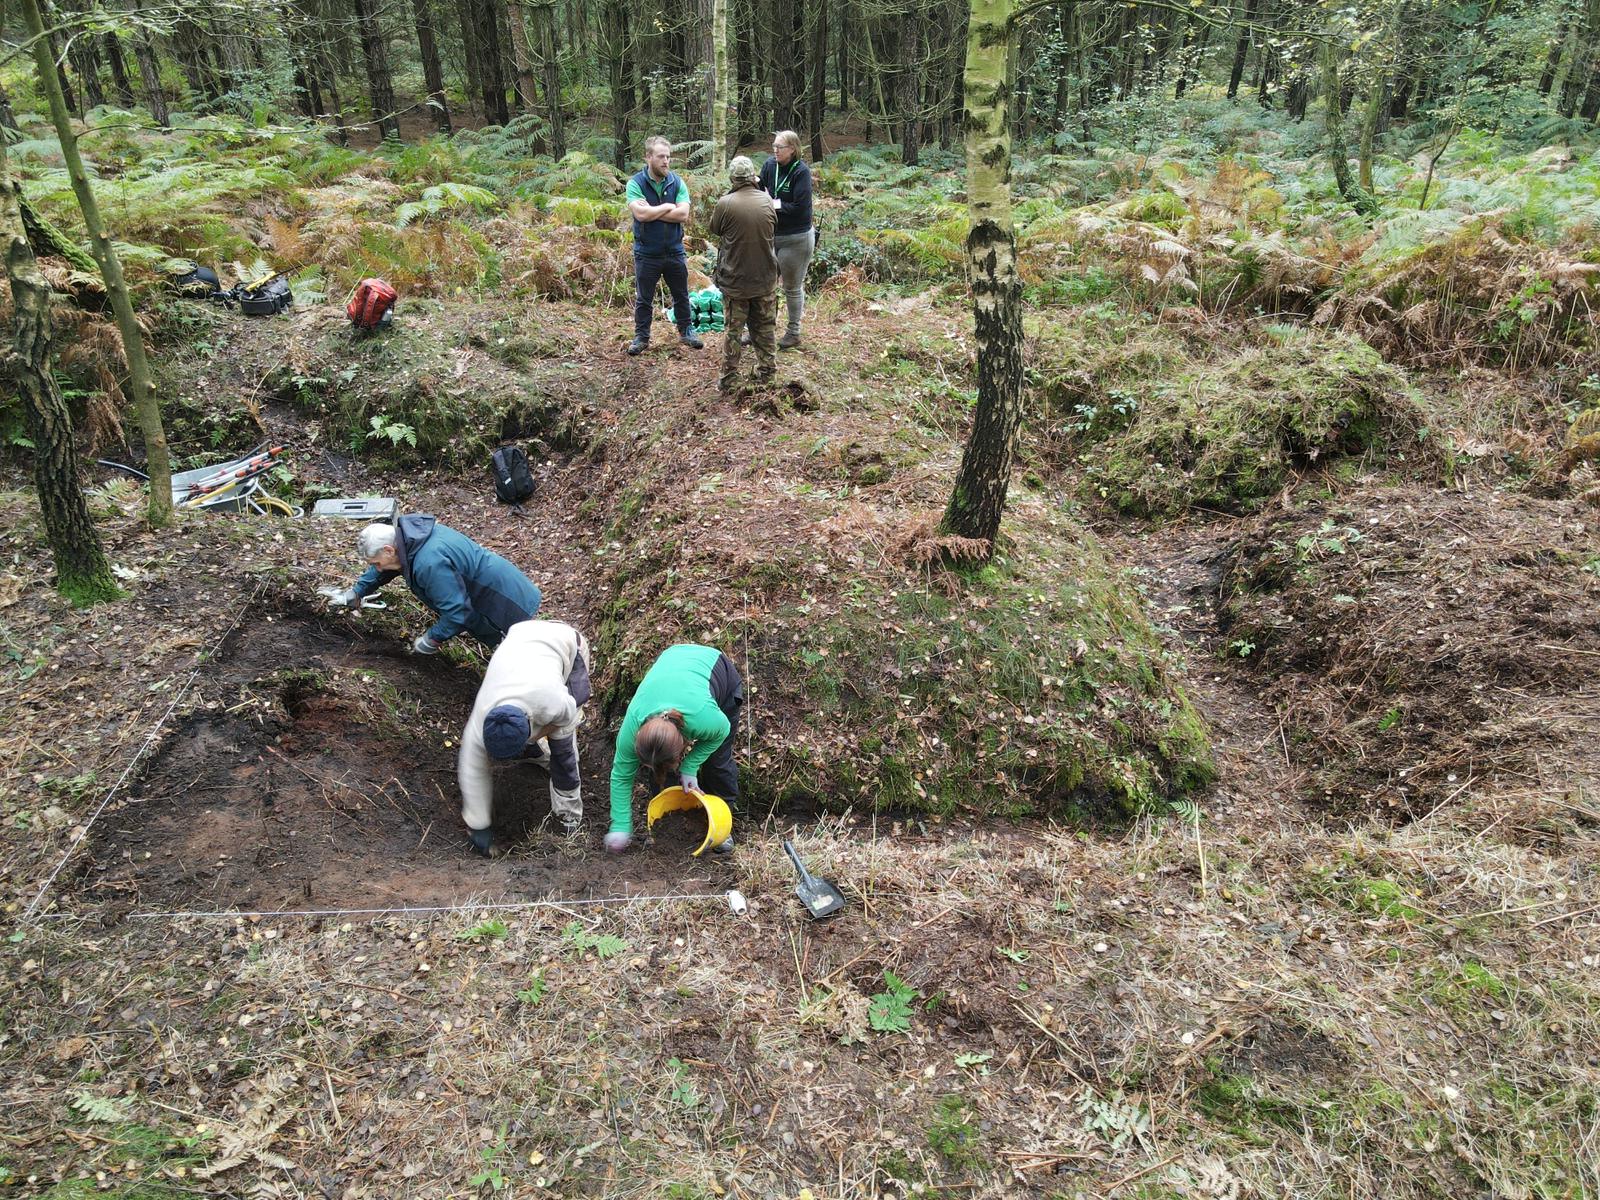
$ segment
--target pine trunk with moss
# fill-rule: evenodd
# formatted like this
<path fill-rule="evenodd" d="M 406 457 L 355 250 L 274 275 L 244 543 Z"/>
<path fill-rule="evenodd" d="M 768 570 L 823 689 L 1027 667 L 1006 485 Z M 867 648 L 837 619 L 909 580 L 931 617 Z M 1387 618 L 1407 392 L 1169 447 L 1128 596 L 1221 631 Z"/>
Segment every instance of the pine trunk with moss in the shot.
<path fill-rule="evenodd" d="M 1323 42 L 1321 53 L 1324 94 L 1324 126 L 1325 144 L 1338 191 L 1360 214 L 1369 215 L 1376 211 L 1376 204 L 1371 194 L 1352 176 L 1345 139 L 1340 101 L 1341 89 L 1338 64 L 1338 48 L 1331 37 Z"/>
<path fill-rule="evenodd" d="M 13 305 L 13 343 L 8 366 L 26 410 L 29 434 L 34 444 L 34 477 L 47 537 L 56 565 L 58 591 L 80 606 L 111 599 L 120 595 L 78 481 L 78 463 L 69 411 L 53 375 L 51 360 L 51 288 L 40 271 L 24 225 L 20 190 L 11 178 L 4 148 L 0 143 L 0 232 Z"/>
<path fill-rule="evenodd" d="M 1010 0 L 972 0 L 964 80 L 969 229 L 966 246 L 975 330 L 978 396 L 973 425 L 940 531 L 986 543 L 982 558 L 992 555 L 1005 505 L 1021 419 L 1022 361 L 1021 289 L 1017 269 L 1010 191 Z"/>
<path fill-rule="evenodd" d="M 77 140 L 45 31 L 38 0 L 21 0 L 21 9 L 34 54 L 38 84 L 47 101 L 93 254 L 105 283 L 123 345 L 129 374 L 127 392 L 131 395 L 145 445 L 149 480 L 148 521 L 154 526 L 165 526 L 173 520 L 169 452 L 142 334 L 117 255 L 107 234 L 78 149 Z"/>

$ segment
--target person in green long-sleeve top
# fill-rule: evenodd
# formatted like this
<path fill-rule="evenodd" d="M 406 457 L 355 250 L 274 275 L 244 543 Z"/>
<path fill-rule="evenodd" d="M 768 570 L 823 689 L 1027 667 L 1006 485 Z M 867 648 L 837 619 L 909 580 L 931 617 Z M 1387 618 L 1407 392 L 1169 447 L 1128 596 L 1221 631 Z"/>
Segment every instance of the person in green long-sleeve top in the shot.
<path fill-rule="evenodd" d="M 627 709 L 616 741 L 611 778 L 611 821 L 604 847 L 617 854 L 632 845 L 634 788 L 641 765 L 653 772 L 656 790 L 666 786 L 670 774 L 688 791 L 719 796 L 733 808 L 739 796 L 738 770 L 732 755 L 744 698 L 743 682 L 731 659 L 714 647 L 680 643 L 665 650 L 647 671 Z M 731 837 L 713 850 L 723 854 L 733 849 Z"/>

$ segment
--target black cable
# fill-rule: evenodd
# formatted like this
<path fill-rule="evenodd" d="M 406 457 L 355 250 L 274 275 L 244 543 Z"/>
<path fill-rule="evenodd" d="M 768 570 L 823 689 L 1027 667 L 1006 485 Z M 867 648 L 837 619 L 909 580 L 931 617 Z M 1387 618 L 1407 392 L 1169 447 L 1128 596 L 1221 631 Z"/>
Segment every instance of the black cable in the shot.
<path fill-rule="evenodd" d="M 142 480 L 149 481 L 148 475 L 128 465 L 104 459 L 96 459 L 96 465 L 122 470 Z"/>

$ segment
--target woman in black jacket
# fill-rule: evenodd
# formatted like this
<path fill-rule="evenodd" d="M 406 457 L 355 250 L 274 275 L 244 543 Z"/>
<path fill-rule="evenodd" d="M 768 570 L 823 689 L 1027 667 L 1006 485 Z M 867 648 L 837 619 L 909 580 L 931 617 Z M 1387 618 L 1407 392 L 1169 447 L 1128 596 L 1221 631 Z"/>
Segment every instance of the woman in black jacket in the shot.
<path fill-rule="evenodd" d="M 777 344 L 780 349 L 791 349 L 800 345 L 800 324 L 804 306 L 804 283 L 815 245 L 812 211 L 812 178 L 808 165 L 800 158 L 800 139 L 793 130 L 775 133 L 772 157 L 767 160 L 760 172 L 760 187 L 772 197 L 776 213 L 774 246 L 780 269 L 787 313 L 787 330 Z"/>

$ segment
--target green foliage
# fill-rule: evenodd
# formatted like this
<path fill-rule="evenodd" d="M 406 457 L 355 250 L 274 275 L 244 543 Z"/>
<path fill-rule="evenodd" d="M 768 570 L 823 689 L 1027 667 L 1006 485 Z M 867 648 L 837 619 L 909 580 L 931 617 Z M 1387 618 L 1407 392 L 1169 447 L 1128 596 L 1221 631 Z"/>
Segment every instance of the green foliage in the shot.
<path fill-rule="evenodd" d="M 459 940 L 478 942 L 494 940 L 502 940 L 509 935 L 509 927 L 503 920 L 496 918 L 488 918 L 469 928 L 456 933 L 455 937 Z"/>
<path fill-rule="evenodd" d="M 419 200 L 402 204 L 396 209 L 395 221 L 396 227 L 403 228 L 415 221 L 453 209 L 466 208 L 486 211 L 499 206 L 499 199 L 491 190 L 473 185 L 448 181 L 425 188 Z"/>
<path fill-rule="evenodd" d="M 628 951 L 632 946 L 626 939 L 610 934 L 594 934 L 587 929 L 582 922 L 574 920 L 563 929 L 562 940 L 569 948 L 580 953 L 592 952 L 601 960 L 610 959 Z"/>
<path fill-rule="evenodd" d="M 950 1095 L 940 1099 L 934 1118 L 927 1131 L 928 1144 L 954 1170 L 969 1170 L 987 1165 L 987 1160 L 980 1148 L 980 1136 L 978 1128 L 972 1121 L 972 1112 L 960 1096 Z"/>
<path fill-rule="evenodd" d="M 671 1058 L 667 1064 L 671 1077 L 670 1099 L 676 1105 L 686 1110 L 692 1111 L 700 1108 L 704 1101 L 685 1064 L 678 1058 Z"/>
<path fill-rule="evenodd" d="M 489 1194 L 499 1193 L 507 1188 L 509 1184 L 502 1162 L 508 1152 L 506 1141 L 507 1128 L 502 1125 L 495 1143 L 479 1148 L 478 1155 L 481 1163 L 480 1170 L 468 1180 L 468 1187 L 482 1194 L 486 1188 Z"/>
<path fill-rule="evenodd" d="M 89 1121 L 108 1124 L 120 1124 L 128 1121 L 130 1116 L 128 1100 L 117 1098 L 99 1096 L 92 1093 L 80 1091 L 74 1094 L 69 1107 Z"/>
<path fill-rule="evenodd" d="M 414 448 L 418 445 L 416 429 L 412 426 L 392 419 L 385 414 L 377 414 L 370 419 L 370 428 L 364 436 L 368 440 L 377 440 L 387 438 L 391 446 L 398 446 L 403 442 Z"/>
<path fill-rule="evenodd" d="M 541 969 L 530 977 L 528 986 L 515 992 L 516 999 L 523 1004 L 530 1007 L 536 1006 L 541 1003 L 547 992 L 547 985 L 544 973 Z"/>
<path fill-rule="evenodd" d="M 531 198 L 541 196 L 615 204 L 620 215 L 625 178 L 621 172 L 581 151 L 571 151 L 559 161 L 543 158 L 527 163 L 527 176 L 516 188 L 517 194 Z"/>
<path fill-rule="evenodd" d="M 912 1003 L 918 993 L 916 989 L 907 984 L 892 972 L 885 969 L 882 976 L 887 990 L 871 996 L 868 1017 L 870 1028 L 879 1033 L 908 1033 L 913 1012 Z"/>
<path fill-rule="evenodd" d="M 1149 1113 L 1144 1104 L 1128 1099 L 1119 1088 L 1105 1097 L 1086 1085 L 1079 1099 L 1077 1110 L 1086 1131 L 1101 1136 L 1113 1151 L 1120 1150 L 1136 1139 L 1143 1140 L 1148 1136 L 1150 1129 Z"/>

